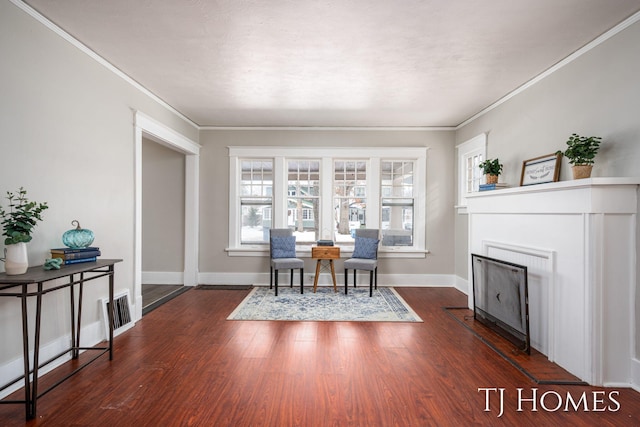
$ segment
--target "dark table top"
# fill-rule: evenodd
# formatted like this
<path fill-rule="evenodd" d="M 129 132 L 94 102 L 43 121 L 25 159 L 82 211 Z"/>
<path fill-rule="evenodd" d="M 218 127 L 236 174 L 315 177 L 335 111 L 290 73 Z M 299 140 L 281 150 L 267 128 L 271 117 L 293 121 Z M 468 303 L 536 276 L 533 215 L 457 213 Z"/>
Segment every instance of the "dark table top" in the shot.
<path fill-rule="evenodd" d="M 0 273 L 0 290 L 9 288 L 13 286 L 34 283 L 44 282 L 68 276 L 72 274 L 86 272 L 90 272 L 107 266 L 111 266 L 123 260 L 119 259 L 98 259 L 98 261 L 66 265 L 57 270 L 44 270 L 43 266 L 41 265 L 28 268 L 26 273 L 19 275 L 8 275 L 5 273 Z"/>

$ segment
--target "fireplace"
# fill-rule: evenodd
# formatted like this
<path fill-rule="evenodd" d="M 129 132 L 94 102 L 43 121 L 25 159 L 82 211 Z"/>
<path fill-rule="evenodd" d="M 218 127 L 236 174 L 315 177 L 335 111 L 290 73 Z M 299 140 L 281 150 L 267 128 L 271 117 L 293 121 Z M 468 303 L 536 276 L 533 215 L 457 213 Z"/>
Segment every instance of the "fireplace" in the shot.
<path fill-rule="evenodd" d="M 530 346 L 581 379 L 593 385 L 627 385 L 634 374 L 632 368 L 640 371 L 640 364 L 635 364 L 633 343 L 636 335 L 634 308 L 636 281 L 636 231 L 640 229 L 638 213 L 638 194 L 640 178 L 592 178 L 511 188 L 474 194 L 467 197 L 469 237 L 469 254 L 477 254 L 528 267 L 528 283 Z M 473 266 L 469 255 L 469 309 L 475 308 L 475 296 L 472 288 Z"/>
<path fill-rule="evenodd" d="M 472 253 L 472 261 L 474 304 L 474 319 L 487 326 L 514 344 L 520 350 L 530 355 L 529 313 L 528 308 L 528 279 L 527 268 L 528 267 Z"/>

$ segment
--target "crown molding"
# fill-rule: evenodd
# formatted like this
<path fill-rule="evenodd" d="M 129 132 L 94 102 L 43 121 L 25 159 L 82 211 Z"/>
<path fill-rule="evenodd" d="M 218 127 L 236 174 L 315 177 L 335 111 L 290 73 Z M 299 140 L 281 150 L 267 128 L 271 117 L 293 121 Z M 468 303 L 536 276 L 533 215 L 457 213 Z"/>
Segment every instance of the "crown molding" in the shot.
<path fill-rule="evenodd" d="M 453 126 L 434 127 L 424 126 L 363 126 L 201 126 L 199 130 L 208 131 L 296 131 L 383 131 L 453 131 L 457 128 Z"/>

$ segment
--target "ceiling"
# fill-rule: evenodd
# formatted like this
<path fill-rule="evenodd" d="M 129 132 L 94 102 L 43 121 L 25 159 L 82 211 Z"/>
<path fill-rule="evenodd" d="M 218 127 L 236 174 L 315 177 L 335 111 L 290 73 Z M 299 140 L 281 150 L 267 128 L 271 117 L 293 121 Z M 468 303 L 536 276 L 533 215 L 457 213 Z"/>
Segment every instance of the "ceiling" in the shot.
<path fill-rule="evenodd" d="M 26 0 L 25 2 L 198 125 L 203 126 L 259 126 L 446 127 L 459 125 L 640 10 L 640 0 L 452 0 L 139 0 Z"/>

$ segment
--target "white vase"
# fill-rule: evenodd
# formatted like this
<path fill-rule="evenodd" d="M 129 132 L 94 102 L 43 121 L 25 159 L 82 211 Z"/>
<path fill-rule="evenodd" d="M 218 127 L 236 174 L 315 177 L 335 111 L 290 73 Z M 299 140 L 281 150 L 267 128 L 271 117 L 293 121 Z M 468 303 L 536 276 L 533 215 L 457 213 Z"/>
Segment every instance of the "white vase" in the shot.
<path fill-rule="evenodd" d="M 6 246 L 4 251 L 5 253 L 5 271 L 7 275 L 18 275 L 26 273 L 28 266 L 27 244 L 21 241 L 20 243 L 12 244 Z"/>

